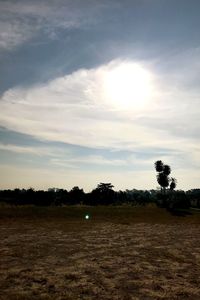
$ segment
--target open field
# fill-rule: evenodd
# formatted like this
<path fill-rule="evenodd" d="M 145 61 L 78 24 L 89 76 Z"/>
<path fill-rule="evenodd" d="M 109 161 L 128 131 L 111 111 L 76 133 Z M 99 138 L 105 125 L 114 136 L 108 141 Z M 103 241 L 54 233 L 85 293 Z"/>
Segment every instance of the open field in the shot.
<path fill-rule="evenodd" d="M 162 299 L 200 299 L 200 213 L 196 212 L 185 217 L 178 217 L 172 216 L 164 210 L 151 207 L 147 208 L 135 207 L 70 207 L 58 208 L 20 207 L 16 208 L 6 207 L 0 207 L 0 232 L 1 236 L 0 243 L 0 300 L 23 300 L 38 299 L 51 300 L 56 299 L 63 300 L 94 299 L 101 300 Z M 92 216 L 88 221 L 84 219 L 85 212 Z"/>

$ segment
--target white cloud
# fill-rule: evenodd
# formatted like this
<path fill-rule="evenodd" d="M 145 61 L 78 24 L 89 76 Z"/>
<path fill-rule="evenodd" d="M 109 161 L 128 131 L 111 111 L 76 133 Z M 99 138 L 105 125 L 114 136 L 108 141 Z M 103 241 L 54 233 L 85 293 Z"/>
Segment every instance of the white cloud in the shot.
<path fill-rule="evenodd" d="M 88 155 L 86 156 L 82 156 L 78 157 L 78 156 L 71 158 L 65 159 L 67 158 L 55 158 L 51 159 L 51 163 L 65 168 L 67 167 L 80 168 L 80 164 L 91 165 L 110 166 L 120 167 L 121 166 L 127 166 L 127 161 L 122 159 L 107 159 L 100 155 Z"/>

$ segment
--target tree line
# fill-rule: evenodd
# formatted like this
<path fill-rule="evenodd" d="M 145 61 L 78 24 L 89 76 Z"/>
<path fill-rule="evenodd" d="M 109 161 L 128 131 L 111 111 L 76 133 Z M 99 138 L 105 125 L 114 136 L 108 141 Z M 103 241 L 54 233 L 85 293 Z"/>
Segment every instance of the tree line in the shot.
<path fill-rule="evenodd" d="M 55 205 L 57 206 L 66 205 L 121 205 L 125 204 L 130 205 L 146 205 L 150 203 L 154 203 L 161 207 L 169 208 L 168 191 L 164 193 L 157 189 L 153 190 L 141 190 L 133 189 L 122 191 L 114 191 L 112 183 L 99 183 L 97 187 L 87 194 L 83 189 L 76 186 L 70 190 L 55 188 L 51 188 L 46 191 L 42 190 L 34 190 L 33 188 L 25 189 L 4 190 L 0 190 L 0 202 L 11 205 L 31 205 L 44 206 Z M 195 207 L 200 208 L 200 189 L 193 189 L 186 192 L 181 190 L 173 191 L 173 195 L 170 194 L 170 200 L 173 205 L 171 208 L 184 208 Z"/>

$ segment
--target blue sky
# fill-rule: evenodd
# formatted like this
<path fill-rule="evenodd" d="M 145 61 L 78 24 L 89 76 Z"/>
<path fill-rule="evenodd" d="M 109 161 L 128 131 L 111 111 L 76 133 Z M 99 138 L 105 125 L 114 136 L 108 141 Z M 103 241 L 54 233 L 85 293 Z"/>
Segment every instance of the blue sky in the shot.
<path fill-rule="evenodd" d="M 200 175 L 200 123 L 199 119 L 200 107 L 200 31 L 200 2 L 196 0 L 187 1 L 183 0 L 118 0 L 112 1 L 78 0 L 8 1 L 0 1 L 0 169 L 0 188 L 33 187 L 37 189 L 55 187 L 70 189 L 77 184 L 88 192 L 100 182 L 112 182 L 116 190 L 129 188 L 149 189 L 157 187 L 153 164 L 155 160 L 161 159 L 172 167 L 172 175 L 178 179 L 178 189 L 198 188 Z"/>

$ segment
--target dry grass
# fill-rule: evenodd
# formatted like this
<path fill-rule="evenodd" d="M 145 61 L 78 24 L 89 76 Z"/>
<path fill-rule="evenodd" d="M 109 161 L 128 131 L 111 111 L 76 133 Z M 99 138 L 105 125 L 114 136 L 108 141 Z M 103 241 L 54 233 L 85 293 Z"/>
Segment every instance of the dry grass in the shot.
<path fill-rule="evenodd" d="M 200 217 L 198 213 L 185 217 L 173 217 L 163 210 L 152 208 L 38 208 L 5 208 L 0 208 L 0 229 L 1 235 L 0 258 L 1 262 L 0 277 L 0 299 L 7 300 L 23 300 L 36 299 L 51 300 L 55 299 L 64 300 L 94 300 L 169 299 L 200 299 Z M 92 218 L 88 221 L 83 218 L 86 212 L 91 213 Z"/>

